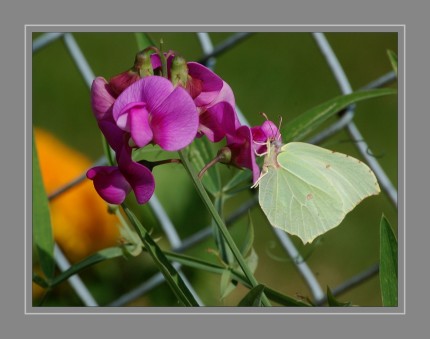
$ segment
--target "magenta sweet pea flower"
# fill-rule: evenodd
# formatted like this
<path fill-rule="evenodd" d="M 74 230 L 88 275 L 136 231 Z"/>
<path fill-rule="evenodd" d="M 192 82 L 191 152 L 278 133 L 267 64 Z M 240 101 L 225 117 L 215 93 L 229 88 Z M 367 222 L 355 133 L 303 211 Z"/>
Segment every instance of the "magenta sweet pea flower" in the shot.
<path fill-rule="evenodd" d="M 111 117 L 112 111 L 112 107 L 115 101 L 114 94 L 107 81 L 102 77 L 97 77 L 93 82 L 91 88 L 91 104 L 93 113 L 97 121 L 109 118 L 109 114 Z"/>
<path fill-rule="evenodd" d="M 111 204 L 121 204 L 125 199 L 127 195 L 131 190 L 131 186 L 130 185 L 122 174 L 118 167 L 114 166 L 98 166 L 92 168 L 88 170 L 86 174 L 87 178 L 93 181 L 94 187 L 98 194 L 107 202 Z"/>
<path fill-rule="evenodd" d="M 281 136 L 277 127 L 271 120 L 267 120 L 260 126 L 256 126 L 251 128 L 252 136 L 254 144 L 254 149 L 257 155 L 264 155 L 267 151 L 267 144 L 266 146 L 268 140 L 275 141 L 281 141 Z"/>
<path fill-rule="evenodd" d="M 243 125 L 237 129 L 233 135 L 227 135 L 227 147 L 231 153 L 231 159 L 230 163 L 238 167 L 243 167 L 247 168 L 251 170 L 253 175 L 253 184 L 257 181 L 260 175 L 260 170 L 256 162 L 253 142 L 251 130 L 248 126 Z"/>
<path fill-rule="evenodd" d="M 131 157 L 131 148 L 124 144 L 122 149 L 117 154 L 117 158 L 118 166 L 100 166 L 92 168 L 87 172 L 87 178 L 93 181 L 94 186 L 99 195 L 107 202 L 113 204 L 121 204 L 125 199 L 128 193 L 133 190 L 139 204 L 143 204 L 149 201 L 155 190 L 155 183 L 154 178 L 150 170 L 142 164 L 134 162 Z"/>
<path fill-rule="evenodd" d="M 118 166 L 100 166 L 92 168 L 87 172 L 87 177 L 92 180 L 95 188 L 99 195 L 107 202 L 113 204 L 121 204 L 129 192 L 133 189 L 138 203 L 143 204 L 147 202 L 153 194 L 155 187 L 154 178 L 150 170 L 141 164 L 137 163 L 132 160 L 132 148 L 128 146 L 128 141 L 130 134 L 119 128 L 112 116 L 113 105 L 115 100 L 109 85 L 104 78 L 98 77 L 93 82 L 91 89 L 91 97 L 92 109 L 98 123 L 99 127 L 109 144 L 115 152 Z"/>
<path fill-rule="evenodd" d="M 195 62 L 187 62 L 189 77 L 187 84 L 187 89 L 193 98 L 199 113 L 199 136 L 204 135 L 212 142 L 218 142 L 228 134 L 232 134 L 240 125 L 235 109 L 235 100 L 234 95 L 229 85 L 225 82 L 217 75 L 205 66 Z"/>
<path fill-rule="evenodd" d="M 112 116 L 119 128 L 126 132 L 130 133 L 132 139 L 136 146 L 143 147 L 151 142 L 158 145 L 165 150 L 170 151 L 176 151 L 185 147 L 193 141 L 197 132 L 198 124 L 198 117 L 196 107 L 190 95 L 181 87 L 174 87 L 170 81 L 162 77 L 156 76 L 148 76 L 134 83 L 123 91 L 116 100 L 113 106 Z"/>
<path fill-rule="evenodd" d="M 129 137 L 127 133 L 119 128 L 113 118 L 112 114 L 112 110 L 115 100 L 110 86 L 105 79 L 101 77 L 97 77 L 93 82 L 91 88 L 91 103 L 93 112 L 99 127 L 109 144 L 116 153 L 122 148 L 123 144 L 128 142 Z"/>

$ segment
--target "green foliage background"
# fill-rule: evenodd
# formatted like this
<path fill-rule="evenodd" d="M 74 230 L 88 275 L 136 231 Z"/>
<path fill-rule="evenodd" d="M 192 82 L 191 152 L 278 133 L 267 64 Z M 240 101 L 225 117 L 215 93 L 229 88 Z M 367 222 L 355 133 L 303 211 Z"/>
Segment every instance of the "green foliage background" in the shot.
<path fill-rule="evenodd" d="M 277 121 L 280 114 L 286 122 L 312 107 L 341 94 L 338 85 L 310 33 L 255 33 L 232 49 L 218 58 L 215 70 L 233 89 L 237 104 L 253 126 L 264 122 L 259 112 L 265 112 L 271 120 Z M 102 155 L 101 139 L 96 122 L 91 112 L 89 91 L 60 38 L 53 43 L 34 54 L 32 65 L 32 117 L 34 125 L 45 128 L 69 145 L 95 160 Z M 324 289 L 336 286 L 379 260 L 379 222 L 383 212 L 393 226 L 397 230 L 397 211 L 383 193 L 376 197 L 368 198 L 349 214 L 342 224 L 322 237 L 319 244 L 305 247 L 294 239 Z M 391 70 L 387 50 L 397 51 L 397 33 L 326 33 L 327 37 L 349 79 L 354 91 Z M 398 138 L 397 99 L 394 95 L 357 103 L 355 122 L 391 180 L 397 188 Z M 181 237 L 186 237 L 209 224 L 210 220 L 185 171 L 179 166 L 162 166 L 155 169 L 156 193 L 178 230 Z M 310 296 L 308 289 L 291 261 L 281 248 L 260 209 L 256 206 L 251 213 L 255 230 L 255 248 L 260 259 L 256 275 L 259 282 L 292 296 Z M 134 33 L 76 33 L 74 35 L 96 76 L 111 77 L 129 68 L 132 64 L 137 48 Z M 102 263 L 84 272 L 82 277 L 101 304 L 106 304 L 145 280 L 155 271 L 150 259 L 141 257 L 126 260 L 118 259 Z M 240 287 L 224 301 L 219 300 L 219 276 L 194 270 L 184 269 L 204 302 L 209 305 L 237 304 L 248 290 Z M 195 33 L 149 33 L 156 43 L 162 38 L 166 49 L 176 50 L 189 61 L 196 61 L 203 55 Z M 378 276 L 376 276 L 337 298 L 361 306 L 382 306 Z M 175 298 L 164 283 L 133 305 L 148 303 L 155 306 L 171 305 Z M 325 142 L 323 146 L 360 158 L 348 135 L 343 131 Z M 78 299 L 64 286 L 46 302 L 50 305 L 81 305 Z M 139 207 L 139 214 L 148 229 L 154 229 L 154 236 L 161 235 L 160 246 L 166 241 L 147 206 Z M 216 262 L 216 258 L 206 250 L 215 246 L 211 239 L 186 252 Z M 225 206 L 225 215 L 229 215 L 249 197 L 249 193 L 241 193 Z M 239 243 L 247 223 L 246 214 L 230 229 Z M 215 45 L 231 35 L 231 33 L 210 33 Z M 222 172 L 225 178 L 237 172 L 223 167 Z M 33 39 L 41 34 L 35 32 Z"/>

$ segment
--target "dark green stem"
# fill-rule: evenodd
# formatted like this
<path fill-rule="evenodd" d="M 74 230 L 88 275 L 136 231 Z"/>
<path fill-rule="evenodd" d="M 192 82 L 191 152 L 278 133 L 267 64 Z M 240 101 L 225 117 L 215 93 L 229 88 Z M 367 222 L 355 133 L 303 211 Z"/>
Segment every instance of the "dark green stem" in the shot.
<path fill-rule="evenodd" d="M 124 203 L 121 206 L 143 243 L 146 249 L 165 278 L 166 281 L 180 301 L 186 306 L 200 306 L 192 294 L 188 289 L 178 272 L 167 259 L 162 251 L 136 217 Z"/>
<path fill-rule="evenodd" d="M 179 159 L 164 159 L 166 160 L 155 161 L 151 161 L 141 160 L 137 162 L 152 170 L 155 167 L 159 165 L 169 164 L 174 163 L 181 163 L 181 160 Z"/>
<path fill-rule="evenodd" d="M 206 191 L 195 173 L 193 168 L 191 164 L 190 164 L 184 151 L 179 151 L 180 157 L 185 168 L 189 174 L 197 190 L 208 210 L 212 216 L 221 233 L 226 241 L 238 263 L 252 287 L 256 287 L 259 284 L 250 270 L 245 261 L 240 251 L 237 247 L 226 226 L 220 217 Z M 270 306 L 270 303 L 266 296 L 263 294 L 262 298 L 262 302 L 264 306 Z"/>
<path fill-rule="evenodd" d="M 201 180 L 203 176 L 209 168 L 210 168 L 216 164 L 220 161 L 221 157 L 218 155 L 202 168 L 198 175 L 198 179 Z"/>
<path fill-rule="evenodd" d="M 158 54 L 160 58 L 162 69 L 162 76 L 168 79 L 167 62 L 166 58 L 164 55 L 163 49 L 163 45 L 164 43 L 162 39 L 160 41 L 160 48 Z"/>

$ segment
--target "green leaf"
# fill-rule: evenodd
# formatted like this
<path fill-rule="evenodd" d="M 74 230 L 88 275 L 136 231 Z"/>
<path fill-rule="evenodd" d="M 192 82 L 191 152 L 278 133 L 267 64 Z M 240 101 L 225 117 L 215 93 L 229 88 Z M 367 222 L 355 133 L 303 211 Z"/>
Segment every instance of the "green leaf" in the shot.
<path fill-rule="evenodd" d="M 384 306 L 398 306 L 398 259 L 397 255 L 398 251 L 398 246 L 396 238 L 389 222 L 384 215 L 382 216 L 380 224 L 380 272 L 379 270 L 381 292 L 382 296 L 382 302 Z"/>
<path fill-rule="evenodd" d="M 122 206 L 127 216 L 139 235 L 146 249 L 165 278 L 166 281 L 179 300 L 181 302 L 186 306 L 199 306 L 199 305 L 179 274 L 166 257 L 163 252 L 149 234 L 131 210 L 123 203 Z"/>
<path fill-rule="evenodd" d="M 218 228 L 214 220 L 212 220 L 211 225 L 212 225 L 213 235 L 215 242 L 221 258 L 223 262 L 229 265 L 234 262 L 234 258 L 232 253 L 229 247 L 221 233 Z M 217 195 L 214 200 L 214 206 L 220 217 L 224 214 L 222 213 L 223 205 L 223 200 L 221 195 Z"/>
<path fill-rule="evenodd" d="M 43 288 L 47 288 L 49 287 L 49 283 L 44 279 L 40 276 L 33 272 L 33 282 L 37 284 L 38 285 Z"/>
<path fill-rule="evenodd" d="M 393 69 L 396 75 L 397 77 L 398 75 L 398 58 L 396 53 L 390 50 L 387 50 L 387 53 Z"/>
<path fill-rule="evenodd" d="M 214 159 L 215 154 L 209 141 L 205 138 L 196 138 L 190 148 L 189 156 L 191 161 L 195 166 L 196 170 L 200 171 L 204 166 Z M 215 165 L 209 168 L 206 172 L 201 179 L 204 187 L 214 196 L 220 191 L 221 187 L 221 182 L 219 170 L 219 164 L 215 164 Z"/>
<path fill-rule="evenodd" d="M 140 32 L 136 32 L 135 34 L 136 40 L 138 47 L 139 51 L 143 50 L 148 47 L 151 46 L 155 45 L 154 44 L 152 40 L 147 33 Z"/>
<path fill-rule="evenodd" d="M 231 271 L 227 270 L 226 270 L 222 272 L 220 282 L 220 289 L 221 299 L 223 299 L 227 297 L 236 287 L 236 285 L 232 283 L 232 275 Z"/>
<path fill-rule="evenodd" d="M 248 212 L 248 225 L 245 236 L 243 244 L 241 250 L 241 252 L 243 256 L 247 256 L 250 251 L 251 251 L 254 241 L 254 228 L 253 223 L 250 212 Z"/>
<path fill-rule="evenodd" d="M 251 249 L 250 253 L 246 256 L 245 261 L 252 273 L 255 273 L 256 270 L 258 265 L 258 256 L 254 248 L 251 248 Z"/>
<path fill-rule="evenodd" d="M 37 251 L 41 268 L 47 279 L 51 280 L 54 275 L 55 263 L 53 255 L 54 249 L 54 240 L 52 231 L 48 201 L 44 187 L 41 174 L 34 138 L 33 135 L 32 160 L 32 203 L 33 201 L 32 211 L 33 241 Z"/>
<path fill-rule="evenodd" d="M 374 98 L 386 95 L 391 95 L 397 93 L 396 89 L 388 88 L 384 88 L 382 89 L 378 89 L 355 92 L 347 95 L 343 95 L 332 99 L 307 111 L 296 118 L 282 128 L 282 134 L 284 142 L 286 143 L 297 140 L 303 139 L 308 134 L 314 130 L 329 118 L 336 114 L 340 111 L 353 103 L 367 99 Z"/>
<path fill-rule="evenodd" d="M 248 188 L 252 185 L 251 180 L 252 176 L 252 172 L 248 170 L 239 170 L 230 180 L 225 186 L 224 184 L 223 191 L 224 193 L 233 194 L 239 191 L 243 190 L 243 188 Z"/>
<path fill-rule="evenodd" d="M 53 287 L 57 285 L 66 280 L 73 275 L 78 273 L 89 267 L 106 260 L 111 259 L 122 256 L 124 253 L 124 249 L 120 247 L 112 247 L 110 248 L 104 249 L 92 255 L 87 257 L 81 261 L 73 265 L 59 275 L 55 277 L 55 278 L 49 286 Z"/>
<path fill-rule="evenodd" d="M 329 287 L 327 285 L 327 301 L 329 306 L 334 307 L 347 307 L 351 306 L 351 302 L 340 302 L 336 300 L 331 291 Z"/>
<path fill-rule="evenodd" d="M 133 150 L 132 157 L 133 160 L 137 162 L 143 160 L 152 161 L 156 161 L 161 159 L 159 158 L 165 155 L 166 155 L 166 158 L 170 156 L 169 153 L 163 150 L 157 145 L 147 145 L 145 147 Z"/>
<path fill-rule="evenodd" d="M 312 305 L 283 294 L 266 286 L 264 292 L 271 300 L 278 303 L 283 306 L 294 307 L 308 307 L 312 306 Z"/>
<path fill-rule="evenodd" d="M 261 305 L 261 299 L 265 286 L 263 285 L 257 285 L 257 286 L 251 289 L 246 295 L 239 303 L 238 306 L 241 307 L 260 307 Z"/>

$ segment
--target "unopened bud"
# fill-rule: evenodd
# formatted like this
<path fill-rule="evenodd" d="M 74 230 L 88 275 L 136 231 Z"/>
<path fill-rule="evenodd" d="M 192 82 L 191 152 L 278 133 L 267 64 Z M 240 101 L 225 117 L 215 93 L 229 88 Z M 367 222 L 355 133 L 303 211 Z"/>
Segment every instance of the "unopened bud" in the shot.
<path fill-rule="evenodd" d="M 117 75 L 113 77 L 109 80 L 109 86 L 111 89 L 115 97 L 117 97 L 128 87 L 132 84 L 140 79 L 140 76 L 138 72 L 137 72 L 132 68 L 129 70 L 124 72 Z"/>
<path fill-rule="evenodd" d="M 188 77 L 188 69 L 186 61 L 183 57 L 179 56 L 175 56 L 172 61 L 171 70 L 171 79 L 172 83 L 176 86 L 179 85 L 185 88 L 186 88 Z"/>
<path fill-rule="evenodd" d="M 217 155 L 218 161 L 225 164 L 229 164 L 231 163 L 232 155 L 231 149 L 229 147 L 225 146 L 218 151 Z"/>
<path fill-rule="evenodd" d="M 136 54 L 134 66 L 134 69 L 138 72 L 141 77 L 144 77 L 154 75 L 153 69 L 151 61 L 151 56 L 154 52 L 152 48 L 150 49 L 146 49 Z"/>

